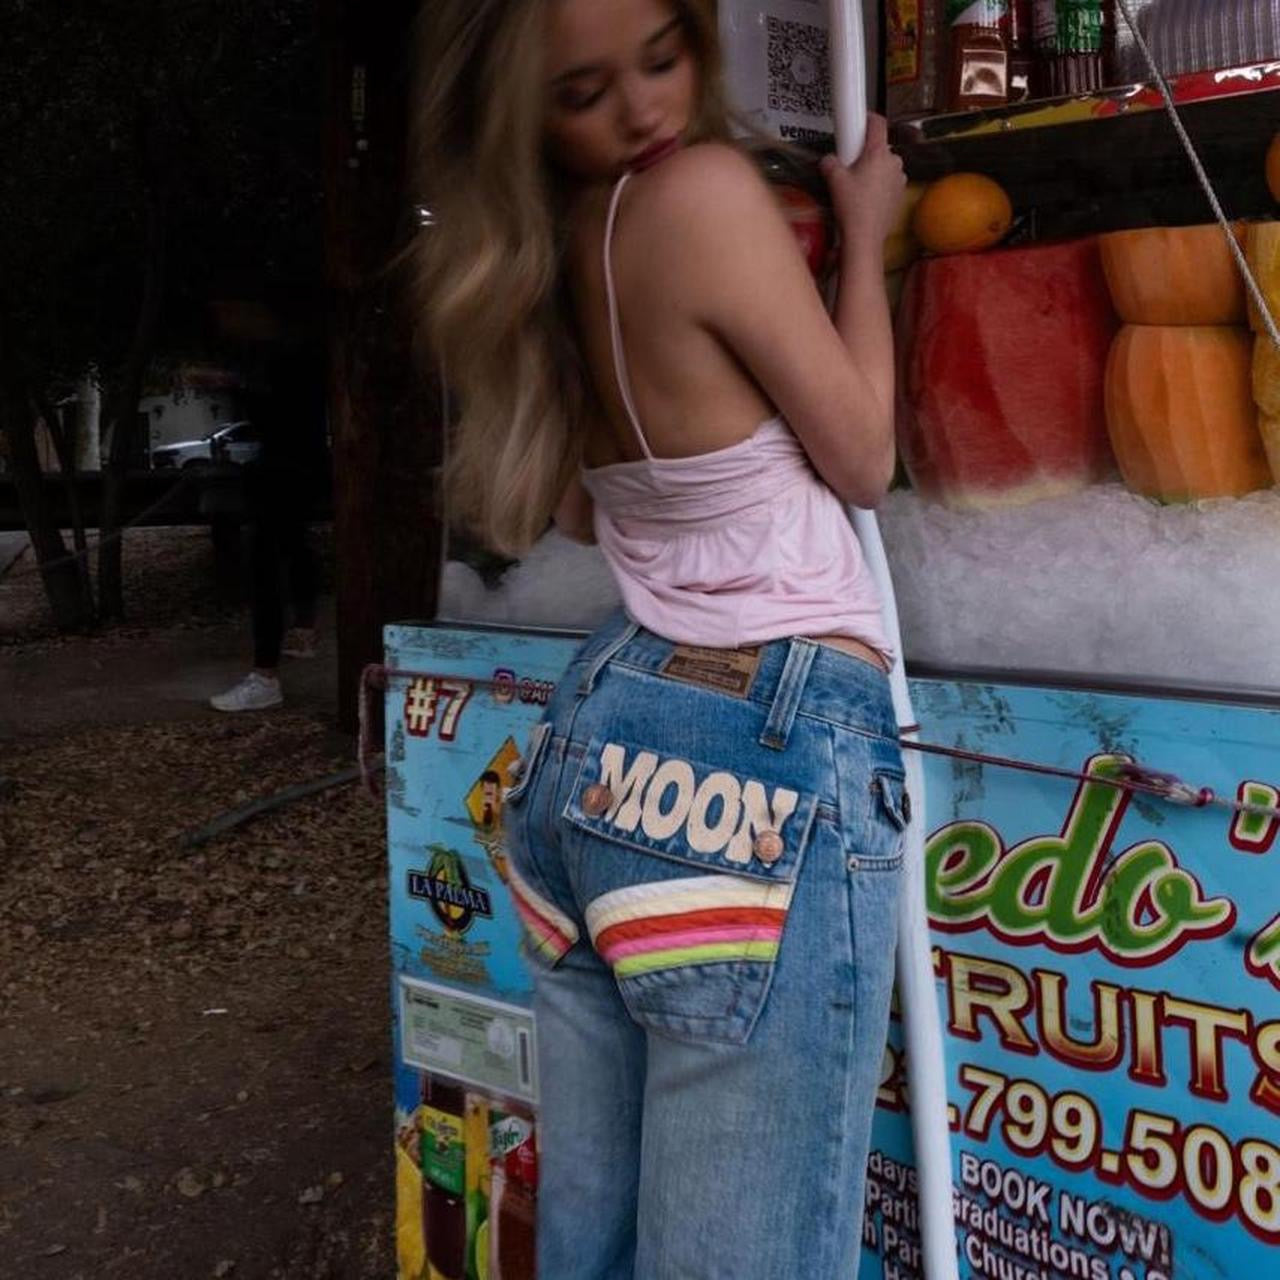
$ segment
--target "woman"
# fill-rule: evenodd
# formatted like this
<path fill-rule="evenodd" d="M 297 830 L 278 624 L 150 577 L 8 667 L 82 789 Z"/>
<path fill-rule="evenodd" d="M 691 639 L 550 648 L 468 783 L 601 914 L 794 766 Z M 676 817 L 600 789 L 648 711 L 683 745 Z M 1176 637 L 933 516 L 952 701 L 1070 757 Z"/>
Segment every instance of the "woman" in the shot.
<path fill-rule="evenodd" d="M 541 1115 L 539 1266 L 544 1280 L 852 1278 L 858 1265 L 865 1160 L 889 1008 L 905 797 L 886 672 L 891 661 L 875 592 L 841 503 L 876 504 L 892 473 L 892 344 L 880 255 L 904 182 L 878 117 L 857 165 L 823 162 L 841 235 L 838 301 L 830 318 L 776 202 L 749 159 L 728 143 L 711 4 L 685 0 L 437 0 L 430 6 L 419 136 L 423 196 L 438 218 L 418 250 L 426 333 L 463 405 L 447 481 L 451 502 L 495 547 L 519 554 L 553 518 L 571 536 L 596 539 L 615 573 L 626 609 L 583 644 L 559 686 L 506 801 L 511 883 L 535 967 Z"/>

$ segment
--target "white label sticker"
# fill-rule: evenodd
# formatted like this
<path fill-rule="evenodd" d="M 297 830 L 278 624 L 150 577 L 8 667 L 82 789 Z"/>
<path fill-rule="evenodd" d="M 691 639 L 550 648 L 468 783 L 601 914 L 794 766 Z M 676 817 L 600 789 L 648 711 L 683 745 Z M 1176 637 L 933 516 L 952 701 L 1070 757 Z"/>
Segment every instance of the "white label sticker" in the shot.
<path fill-rule="evenodd" d="M 401 1056 L 406 1064 L 504 1094 L 536 1102 L 537 1088 L 534 1018 L 530 1010 L 403 976 L 399 977 Z"/>

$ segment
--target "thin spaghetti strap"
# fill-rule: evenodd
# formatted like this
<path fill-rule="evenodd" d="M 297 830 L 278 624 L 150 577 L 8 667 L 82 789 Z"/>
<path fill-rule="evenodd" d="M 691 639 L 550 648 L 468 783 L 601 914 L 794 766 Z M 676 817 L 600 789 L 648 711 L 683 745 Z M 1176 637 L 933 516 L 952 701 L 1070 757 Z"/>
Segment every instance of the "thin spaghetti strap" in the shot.
<path fill-rule="evenodd" d="M 630 174 L 625 172 L 614 188 L 607 216 L 604 239 L 603 260 L 615 377 L 620 395 L 645 457 L 653 457 L 642 428 L 632 395 L 623 346 L 618 307 L 611 260 L 612 239 L 621 195 Z"/>

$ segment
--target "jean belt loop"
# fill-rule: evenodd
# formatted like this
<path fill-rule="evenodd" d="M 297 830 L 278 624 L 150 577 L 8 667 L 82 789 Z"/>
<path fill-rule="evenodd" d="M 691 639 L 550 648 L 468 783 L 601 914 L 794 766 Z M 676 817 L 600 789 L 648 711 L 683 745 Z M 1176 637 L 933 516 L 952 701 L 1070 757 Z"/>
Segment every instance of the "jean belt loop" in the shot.
<path fill-rule="evenodd" d="M 763 746 L 779 750 L 785 749 L 804 691 L 812 664 L 817 653 L 817 645 L 809 639 L 797 638 L 790 641 L 788 653 L 760 741 Z"/>
<path fill-rule="evenodd" d="M 629 622 L 616 638 L 606 644 L 594 659 L 583 677 L 578 690 L 579 697 L 584 697 L 591 693 L 601 672 L 608 662 L 627 644 L 635 637 L 639 629 L 638 623 Z"/>

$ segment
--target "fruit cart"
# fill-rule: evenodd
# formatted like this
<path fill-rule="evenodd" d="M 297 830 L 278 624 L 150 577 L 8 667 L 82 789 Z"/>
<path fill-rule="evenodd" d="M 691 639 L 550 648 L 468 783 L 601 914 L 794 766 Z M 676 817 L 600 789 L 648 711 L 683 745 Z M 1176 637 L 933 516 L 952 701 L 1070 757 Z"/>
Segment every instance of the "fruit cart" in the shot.
<path fill-rule="evenodd" d="M 984 253 L 918 257 L 905 228 L 895 255 L 902 477 L 879 513 L 900 613 L 928 799 L 923 888 L 946 1052 L 945 1083 L 959 1275 L 1007 1280 L 1157 1280 L 1269 1274 L 1280 1235 L 1280 901 L 1271 890 L 1280 824 L 1280 477 L 1280 388 L 1267 338 L 1153 84 L 896 123 L 895 136 L 916 182 L 974 172 L 1009 194 L 1014 221 L 1003 244 Z M 518 923 L 507 894 L 501 811 L 550 691 L 579 639 L 618 602 L 598 553 L 549 533 L 519 565 L 498 563 L 456 546 L 443 571 L 440 620 L 387 629 L 384 669 L 396 1059 L 398 1241 L 401 1279 L 491 1280 L 530 1276 L 537 1159 L 535 1037 Z M 1280 264 L 1264 158 L 1280 117 L 1280 63 L 1261 63 L 1174 79 L 1171 94 L 1269 298 L 1280 297 Z M 873 1280 L 924 1280 L 917 1163 L 908 1119 L 912 1070 L 895 1016 L 878 1093 L 860 1274 Z"/>

